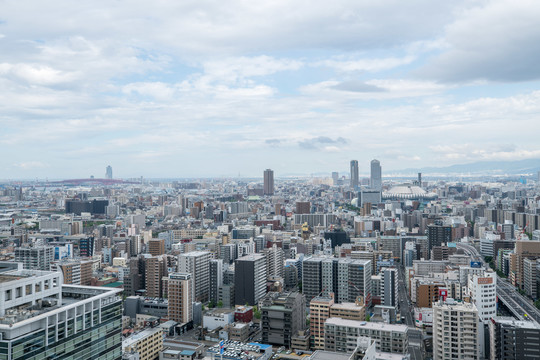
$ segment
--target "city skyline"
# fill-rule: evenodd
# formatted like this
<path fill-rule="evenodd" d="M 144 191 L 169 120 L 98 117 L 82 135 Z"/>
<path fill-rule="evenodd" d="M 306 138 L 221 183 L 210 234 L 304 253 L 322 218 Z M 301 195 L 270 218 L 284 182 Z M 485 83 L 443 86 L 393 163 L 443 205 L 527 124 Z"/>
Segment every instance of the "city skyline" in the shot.
<path fill-rule="evenodd" d="M 376 157 L 389 170 L 418 166 L 444 166 L 483 160 L 512 160 L 540 158 L 540 150 L 535 135 L 540 131 L 540 74 L 536 60 L 540 52 L 539 5 L 531 1 L 442 2 L 418 1 L 413 4 L 354 2 L 295 4 L 283 2 L 255 6 L 240 2 L 220 4 L 162 2 L 151 7 L 140 4 L 97 2 L 76 6 L 60 1 L 3 2 L 0 23 L 0 47 L 3 57 L 0 67 L 2 130 L 0 145 L 6 155 L 0 161 L 6 178 L 70 178 L 84 175 L 102 176 L 104 162 L 115 168 L 115 176 L 122 178 L 156 175 L 163 177 L 253 176 L 266 166 L 280 173 L 302 173 L 343 171 L 352 158 L 363 164 Z"/>

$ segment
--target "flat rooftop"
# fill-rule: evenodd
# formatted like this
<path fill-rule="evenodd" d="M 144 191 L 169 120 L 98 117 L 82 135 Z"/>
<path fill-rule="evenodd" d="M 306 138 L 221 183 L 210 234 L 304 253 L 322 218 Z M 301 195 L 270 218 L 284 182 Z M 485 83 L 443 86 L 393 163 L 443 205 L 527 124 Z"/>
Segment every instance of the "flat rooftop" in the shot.
<path fill-rule="evenodd" d="M 330 359 L 335 360 L 349 360 L 351 356 L 351 354 L 333 352 L 322 350 L 316 350 L 310 357 L 311 360 L 326 360 Z"/>
<path fill-rule="evenodd" d="M 59 274 L 56 272 L 47 271 L 33 270 L 13 270 L 0 273 L 0 283 L 8 283 L 14 281 L 16 281 L 27 278 L 36 277 L 53 274 Z"/>
<path fill-rule="evenodd" d="M 340 326 L 360 328 L 365 328 L 375 330 L 382 330 L 391 331 L 402 332 L 404 333 L 408 331 L 408 326 L 400 324 L 391 324 L 370 322 L 344 319 L 333 317 L 326 320 L 325 324 L 328 324 Z"/>
<path fill-rule="evenodd" d="M 65 308 L 75 306 L 82 301 L 103 295 L 107 296 L 112 295 L 117 295 L 122 290 L 111 288 L 96 287 L 73 285 L 62 285 L 61 290 L 62 296 L 60 304 L 56 298 L 46 297 L 42 299 L 41 305 L 27 306 L 21 306 L 11 309 L 6 309 L 6 317 L 0 317 L 0 327 L 9 325 L 10 327 L 19 325 L 24 325 L 27 320 L 33 321 L 37 321 L 39 316 L 48 316 L 51 312 Z"/>

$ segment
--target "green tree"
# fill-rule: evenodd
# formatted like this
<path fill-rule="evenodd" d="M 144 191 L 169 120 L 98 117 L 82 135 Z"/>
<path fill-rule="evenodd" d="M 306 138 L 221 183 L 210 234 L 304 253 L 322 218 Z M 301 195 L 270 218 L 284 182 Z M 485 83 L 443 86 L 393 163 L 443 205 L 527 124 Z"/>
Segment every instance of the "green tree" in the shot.
<path fill-rule="evenodd" d="M 223 301 L 219 300 L 221 301 L 218 301 L 217 306 L 220 308 L 224 307 L 223 306 Z"/>
<path fill-rule="evenodd" d="M 370 318 L 370 314 L 367 314 L 366 317 L 366 321 L 368 321 L 369 323 L 371 316 Z"/>
<path fill-rule="evenodd" d="M 208 307 L 210 308 L 214 308 L 216 305 L 213 300 L 209 302 Z"/>
<path fill-rule="evenodd" d="M 254 317 L 257 319 L 261 319 L 261 312 L 257 310 L 257 311 L 254 312 Z"/>

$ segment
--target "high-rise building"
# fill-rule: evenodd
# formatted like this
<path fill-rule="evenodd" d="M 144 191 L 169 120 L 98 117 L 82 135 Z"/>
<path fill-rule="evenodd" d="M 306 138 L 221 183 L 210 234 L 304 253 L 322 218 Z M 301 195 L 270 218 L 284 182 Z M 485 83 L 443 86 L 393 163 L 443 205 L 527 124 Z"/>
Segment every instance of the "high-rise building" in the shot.
<path fill-rule="evenodd" d="M 274 174 L 273 170 L 267 168 L 264 172 L 264 179 L 263 194 L 266 195 L 273 195 L 274 193 Z"/>
<path fill-rule="evenodd" d="M 238 305 L 256 305 L 261 298 L 266 294 L 266 282 L 267 276 L 266 272 L 267 268 L 265 256 L 263 254 L 255 253 L 238 258 L 235 262 L 235 272 L 234 289 L 235 303 Z"/>
<path fill-rule="evenodd" d="M 537 283 L 538 274 L 537 269 L 540 262 L 538 259 L 525 258 L 523 261 L 523 278 L 524 290 L 527 295 L 533 299 L 536 299 L 538 294 Z"/>
<path fill-rule="evenodd" d="M 164 294 L 163 293 L 163 283 L 162 279 L 167 275 L 167 266 L 165 258 L 161 255 L 159 256 L 154 256 L 145 258 L 145 274 L 146 292 L 146 296 L 151 297 L 162 298 Z"/>
<path fill-rule="evenodd" d="M 212 258 L 212 253 L 205 251 L 195 251 L 182 254 L 180 254 L 178 260 L 178 272 L 187 273 L 191 274 L 194 284 L 194 301 L 199 302 L 206 302 L 209 300 L 210 280 L 210 261 Z"/>
<path fill-rule="evenodd" d="M 2 297 L 0 304 L 0 331 L 2 335 L 0 340 L 1 358 L 10 360 L 35 359 L 113 359 L 118 360 L 122 358 L 122 301 L 120 296 L 121 290 L 102 287 L 90 287 L 78 285 L 63 285 L 60 274 L 55 272 L 28 270 L 9 270 L 1 273 L 2 279 L 0 290 Z"/>
<path fill-rule="evenodd" d="M 79 246 L 79 255 L 82 257 L 92 257 L 94 254 L 94 237 L 92 236 L 82 236 L 78 238 Z"/>
<path fill-rule="evenodd" d="M 497 300 L 496 299 L 496 287 L 497 277 L 494 272 L 486 272 L 481 275 L 468 275 L 468 288 L 470 295 L 471 302 L 474 302 L 478 311 L 478 318 L 485 323 L 490 319 L 496 315 Z"/>
<path fill-rule="evenodd" d="M 323 289 L 322 286 L 322 262 L 325 258 L 321 257 L 317 257 L 313 256 L 304 259 L 302 263 L 302 289 L 303 293 L 306 298 L 306 301 L 310 301 L 314 298 L 320 295 Z"/>
<path fill-rule="evenodd" d="M 223 259 L 212 259 L 209 264 L 210 267 L 209 271 L 210 275 L 209 290 L 209 300 L 217 304 L 219 300 L 218 298 L 219 293 L 219 289 L 223 284 Z"/>
<path fill-rule="evenodd" d="M 380 162 L 375 159 L 371 161 L 371 167 L 370 186 L 371 188 L 380 191 L 382 190 L 382 174 Z"/>
<path fill-rule="evenodd" d="M 533 321 L 520 321 L 510 317 L 493 317 L 489 323 L 490 347 L 490 360 L 497 360 L 502 359 L 511 360 L 540 358 L 540 325 Z"/>
<path fill-rule="evenodd" d="M 54 258 L 54 246 L 39 246 L 37 247 L 28 248 L 26 247 L 19 247 L 15 249 L 15 262 L 22 263 L 23 265 L 24 269 L 39 270 L 50 270 L 50 265 Z"/>
<path fill-rule="evenodd" d="M 475 360 L 480 358 L 479 331 L 479 326 L 478 311 L 475 305 L 471 303 L 458 303 L 450 299 L 445 302 L 441 302 L 433 304 L 433 356 L 434 360 L 448 360 L 457 358 Z"/>
<path fill-rule="evenodd" d="M 263 254 L 264 254 L 266 258 L 267 270 L 267 277 L 275 276 L 283 278 L 284 276 L 284 254 L 283 249 L 278 247 L 274 244 L 271 248 L 267 248 L 263 250 Z"/>
<path fill-rule="evenodd" d="M 191 275 L 188 273 L 169 273 L 168 288 L 168 312 L 169 320 L 175 321 L 181 323 L 187 323 L 193 320 L 193 307 L 192 303 L 193 295 L 193 281 Z"/>
<path fill-rule="evenodd" d="M 296 209 L 295 213 L 298 214 L 310 214 L 311 212 L 311 203 L 308 201 L 299 201 L 297 202 L 296 203 Z"/>
<path fill-rule="evenodd" d="M 428 249 L 425 249 L 431 257 L 431 251 L 434 246 L 440 246 L 444 243 L 452 242 L 452 226 L 436 225 L 428 225 Z"/>
<path fill-rule="evenodd" d="M 105 177 L 107 179 L 112 179 L 113 177 L 112 167 L 109 164 L 106 168 L 106 172 Z"/>
<path fill-rule="evenodd" d="M 343 258 L 321 257 L 311 257 L 303 261 L 303 278 L 302 285 L 304 294 L 309 301 L 315 297 L 322 295 L 328 297 L 334 292 L 336 302 L 355 302 L 360 296 L 366 306 L 371 306 L 371 297 L 372 288 L 371 279 L 372 269 L 371 260 Z"/>
<path fill-rule="evenodd" d="M 358 187 L 359 185 L 359 174 L 358 161 L 356 160 L 351 160 L 350 163 L 350 187 L 354 189 Z"/>
<path fill-rule="evenodd" d="M 387 306 L 391 306 L 395 307 L 398 306 L 398 270 L 394 268 L 384 268 L 381 272 L 381 280 L 382 284 L 381 297 L 381 301 L 382 305 Z"/>
<path fill-rule="evenodd" d="M 68 258 L 59 261 L 55 261 L 50 264 L 50 271 L 61 271 L 63 275 L 63 284 L 84 285 L 91 285 L 91 279 L 93 274 L 92 261 L 79 260 L 75 259 L 66 259 Z"/>
<path fill-rule="evenodd" d="M 281 346 L 291 347 L 291 338 L 297 331 L 305 329 L 305 300 L 303 295 L 299 292 L 281 293 L 270 292 L 261 300 L 261 335 L 263 343 Z"/>
<path fill-rule="evenodd" d="M 523 269 L 524 263 L 524 259 L 529 258 L 535 259 L 540 257 L 540 241 L 526 240 L 518 240 L 515 244 L 515 249 L 514 253 L 510 255 L 510 277 L 514 285 L 522 289 L 524 288 L 524 273 Z"/>
<path fill-rule="evenodd" d="M 332 178 L 333 184 L 334 186 L 338 185 L 339 181 L 339 173 L 337 172 L 332 172 Z"/>
<path fill-rule="evenodd" d="M 324 324 L 327 319 L 330 318 L 330 308 L 334 303 L 333 292 L 330 297 L 322 296 L 313 298 L 310 302 L 310 334 L 311 334 L 313 343 L 312 344 L 314 349 L 324 349 Z"/>
<path fill-rule="evenodd" d="M 148 243 L 148 251 L 152 256 L 156 256 L 165 254 L 165 239 L 150 239 Z"/>

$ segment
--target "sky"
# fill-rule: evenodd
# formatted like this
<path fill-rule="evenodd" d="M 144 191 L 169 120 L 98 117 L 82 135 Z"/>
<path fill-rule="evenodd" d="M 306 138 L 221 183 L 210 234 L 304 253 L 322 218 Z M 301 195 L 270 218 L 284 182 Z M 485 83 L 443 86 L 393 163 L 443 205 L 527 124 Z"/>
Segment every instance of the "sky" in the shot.
<path fill-rule="evenodd" d="M 429 0 L 243 1 L 165 0 L 143 1 L 0 0 L 0 151 L 0 179 L 67 178 L 104 177 L 106 165 L 112 165 L 115 178 L 146 177 L 262 177 L 263 169 L 272 168 L 276 175 L 346 172 L 352 159 L 359 160 L 360 173 L 368 173 L 370 159 L 379 159 L 384 171 L 430 166 L 443 166 L 485 160 L 516 160 L 540 157 L 540 2 L 532 0 L 471 0 L 437 1 Z"/>

